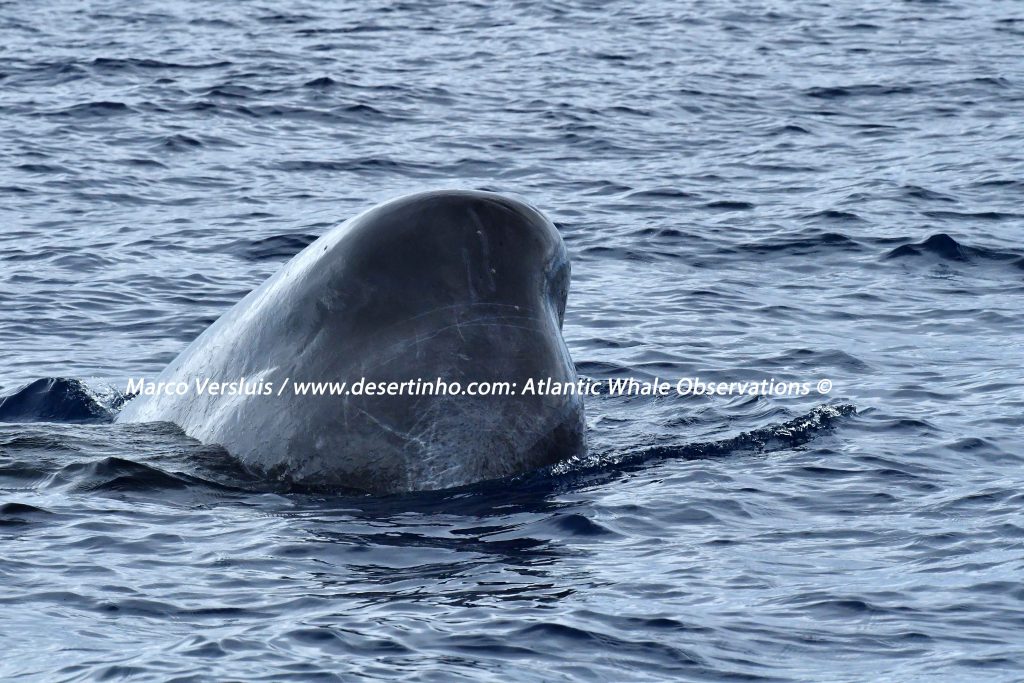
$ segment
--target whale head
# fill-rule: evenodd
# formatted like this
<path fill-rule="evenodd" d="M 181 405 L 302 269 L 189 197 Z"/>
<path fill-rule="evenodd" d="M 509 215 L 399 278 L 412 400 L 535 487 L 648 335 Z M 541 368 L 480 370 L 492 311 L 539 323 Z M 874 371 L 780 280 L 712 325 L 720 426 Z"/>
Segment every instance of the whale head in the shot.
<path fill-rule="evenodd" d="M 561 334 L 571 270 L 564 243 L 552 223 L 531 205 L 493 193 L 473 191 L 441 191 L 410 195 L 372 208 L 320 237 L 209 328 L 164 371 L 158 382 L 212 377 L 257 379 L 273 387 L 272 395 L 140 397 L 128 403 L 120 420 L 170 420 L 201 441 L 220 444 L 253 470 L 317 489 L 356 489 L 376 493 L 447 488 L 524 472 L 582 452 L 586 448 L 582 398 L 572 391 L 542 391 L 542 387 L 575 385 L 578 377 Z M 322 392 L 309 393 L 319 383 Z"/>

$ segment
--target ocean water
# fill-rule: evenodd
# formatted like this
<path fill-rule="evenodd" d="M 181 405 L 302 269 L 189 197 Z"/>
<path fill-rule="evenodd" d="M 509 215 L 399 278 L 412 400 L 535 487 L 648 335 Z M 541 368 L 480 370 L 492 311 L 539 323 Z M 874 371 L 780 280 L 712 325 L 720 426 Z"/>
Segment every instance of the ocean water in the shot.
<path fill-rule="evenodd" d="M 49 377 L 0 409 L 0 678 L 11 680 L 831 681 L 1020 680 L 1024 669 L 1024 377 L 1024 5 L 997 1 L 671 2 L 139 2 L 0 3 L 0 395 Z M 111 425 L 82 401 L 86 391 L 108 406 L 129 377 L 152 376 L 231 305 L 329 227 L 382 200 L 419 189 L 484 188 L 525 197 L 555 220 L 572 255 L 574 272 L 564 333 L 581 375 L 592 378 L 832 381 L 832 391 L 793 397 L 589 397 L 590 456 L 554 469 L 453 491 L 385 497 L 327 496 L 273 489 L 169 426 Z"/>

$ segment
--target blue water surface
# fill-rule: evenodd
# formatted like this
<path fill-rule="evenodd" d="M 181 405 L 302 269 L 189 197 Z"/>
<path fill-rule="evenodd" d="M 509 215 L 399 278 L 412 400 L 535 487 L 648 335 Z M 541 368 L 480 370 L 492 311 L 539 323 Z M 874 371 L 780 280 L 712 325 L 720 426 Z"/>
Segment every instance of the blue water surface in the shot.
<path fill-rule="evenodd" d="M 0 395 L 49 377 L 0 427 L 0 676 L 9 680 L 833 681 L 1020 680 L 1024 667 L 1024 388 L 1024 4 L 994 1 L 713 1 L 313 2 L 0 2 Z M 83 391 L 108 408 L 129 377 L 153 376 L 203 329 L 317 235 L 381 200 L 419 189 L 485 188 L 525 197 L 555 220 L 572 254 L 574 275 L 564 333 L 580 372 L 587 377 L 832 380 L 832 391 L 797 397 L 589 397 L 591 455 L 549 471 L 453 491 L 387 497 L 327 496 L 273 489 L 169 426 L 110 425 L 79 400 Z"/>

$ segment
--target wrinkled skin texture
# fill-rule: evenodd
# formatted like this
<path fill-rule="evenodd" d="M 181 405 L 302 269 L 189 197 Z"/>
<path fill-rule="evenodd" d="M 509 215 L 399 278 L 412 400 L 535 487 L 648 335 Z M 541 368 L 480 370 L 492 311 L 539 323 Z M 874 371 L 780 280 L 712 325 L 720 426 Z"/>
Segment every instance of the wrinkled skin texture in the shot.
<path fill-rule="evenodd" d="M 211 396 L 195 393 L 195 380 L 271 382 L 275 393 L 283 381 L 405 381 L 512 382 L 522 389 L 529 378 L 575 383 L 577 376 L 561 333 L 569 279 L 569 263 L 563 242 L 552 224 L 533 207 L 493 193 L 466 191 L 443 191 L 411 195 L 379 205 L 323 235 L 208 328 L 154 381 L 191 383 L 186 396 L 137 396 L 120 413 L 119 422 L 169 421 L 204 443 L 220 444 L 254 471 L 323 490 L 356 489 L 376 493 L 445 488 L 517 474 L 585 451 L 582 399 L 577 396 L 295 396 L 289 388 L 282 396 Z"/>

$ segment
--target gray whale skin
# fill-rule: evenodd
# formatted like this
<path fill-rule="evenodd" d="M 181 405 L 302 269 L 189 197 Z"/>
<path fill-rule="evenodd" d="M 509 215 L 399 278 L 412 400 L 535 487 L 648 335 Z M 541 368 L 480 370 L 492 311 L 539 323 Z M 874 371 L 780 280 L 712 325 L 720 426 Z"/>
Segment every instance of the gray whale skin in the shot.
<path fill-rule="evenodd" d="M 479 191 L 437 191 L 415 194 L 383 203 L 349 220 L 320 237 L 205 330 L 153 381 L 189 383 L 185 395 L 140 395 L 126 403 L 117 422 L 172 422 L 203 443 L 219 444 L 251 470 L 270 478 L 323 490 L 359 490 L 378 494 L 448 488 L 522 473 L 586 451 L 582 397 L 575 394 L 540 395 L 521 392 L 529 379 L 576 383 L 577 375 L 561 333 L 571 270 L 564 243 L 552 223 L 532 206 L 497 194 Z M 375 382 L 427 381 L 516 383 L 516 395 L 295 396 L 292 387 L 297 382 L 355 382 L 361 378 Z M 212 395 L 196 392 L 196 380 L 228 382 L 244 378 L 248 387 L 260 381 L 273 386 L 273 395 Z M 276 394 L 287 377 L 289 384 L 281 395 Z"/>

